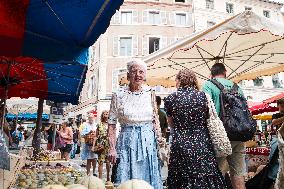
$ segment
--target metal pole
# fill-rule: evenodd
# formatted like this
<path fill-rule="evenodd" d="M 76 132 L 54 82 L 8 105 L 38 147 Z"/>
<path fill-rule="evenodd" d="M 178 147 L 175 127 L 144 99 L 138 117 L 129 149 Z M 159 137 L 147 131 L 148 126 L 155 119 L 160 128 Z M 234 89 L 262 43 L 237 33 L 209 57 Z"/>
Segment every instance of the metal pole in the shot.
<path fill-rule="evenodd" d="M 6 83 L 5 88 L 4 104 L 3 106 L 2 113 L 3 114 L 1 120 L 1 129 L 3 133 L 5 121 L 6 107 L 6 103 L 8 96 L 8 87 L 10 79 L 10 74 L 12 63 L 13 62 L 8 61 L 8 70 Z"/>

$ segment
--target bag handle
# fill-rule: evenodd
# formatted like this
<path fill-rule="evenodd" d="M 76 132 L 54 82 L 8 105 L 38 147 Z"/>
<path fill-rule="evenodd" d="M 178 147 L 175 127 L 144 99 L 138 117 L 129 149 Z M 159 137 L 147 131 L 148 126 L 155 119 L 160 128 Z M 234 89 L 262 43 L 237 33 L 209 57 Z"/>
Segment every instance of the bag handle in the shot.
<path fill-rule="evenodd" d="M 207 100 L 209 110 L 209 114 L 214 116 L 215 118 L 219 118 L 219 116 L 217 114 L 215 106 L 209 94 L 205 93 Z"/>
<path fill-rule="evenodd" d="M 153 110 L 153 128 L 157 138 L 160 138 L 161 137 L 161 133 L 159 129 L 160 127 L 159 119 L 158 115 L 158 111 L 156 102 L 156 98 L 155 91 L 153 90 L 151 90 L 151 102 Z"/>

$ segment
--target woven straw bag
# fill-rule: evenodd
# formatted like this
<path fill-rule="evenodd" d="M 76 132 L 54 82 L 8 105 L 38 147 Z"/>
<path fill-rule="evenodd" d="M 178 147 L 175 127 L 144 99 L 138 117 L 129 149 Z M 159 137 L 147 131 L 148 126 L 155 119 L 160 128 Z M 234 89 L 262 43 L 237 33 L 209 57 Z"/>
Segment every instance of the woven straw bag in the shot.
<path fill-rule="evenodd" d="M 228 137 L 225 129 L 222 122 L 217 114 L 214 103 L 213 102 L 211 98 L 208 94 L 206 94 L 209 110 L 209 117 L 207 120 L 207 125 L 211 139 L 213 144 L 216 157 L 225 157 L 232 154 L 232 149 L 231 144 Z"/>

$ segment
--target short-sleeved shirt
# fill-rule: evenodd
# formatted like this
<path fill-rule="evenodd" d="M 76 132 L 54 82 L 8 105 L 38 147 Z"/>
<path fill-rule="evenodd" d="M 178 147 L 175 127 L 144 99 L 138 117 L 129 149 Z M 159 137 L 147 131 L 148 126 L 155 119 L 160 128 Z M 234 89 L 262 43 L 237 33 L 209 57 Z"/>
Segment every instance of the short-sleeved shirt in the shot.
<path fill-rule="evenodd" d="M 117 124 L 118 121 L 122 126 L 124 126 L 136 124 L 148 122 L 152 122 L 153 118 L 152 96 L 152 92 L 153 92 L 151 88 L 147 86 L 143 86 L 141 92 L 131 92 L 129 88 L 130 87 L 124 87 L 120 88 L 117 92 L 113 93 L 110 108 L 109 115 L 108 124 Z"/>
<path fill-rule="evenodd" d="M 203 86 L 202 90 L 211 96 L 212 99 L 215 105 L 217 113 L 220 114 L 221 107 L 220 102 L 220 96 L 221 92 L 219 88 L 214 84 L 210 81 L 207 81 Z M 226 89 L 231 89 L 233 86 L 234 84 L 235 83 L 227 79 L 223 78 L 216 78 L 216 80 L 222 84 L 225 88 Z M 239 93 L 242 95 L 244 95 L 242 90 L 239 87 Z"/>
<path fill-rule="evenodd" d="M 277 119 L 284 117 L 284 114 L 281 113 L 277 113 L 272 115 L 272 120 Z M 277 125 L 273 125 L 277 127 L 277 129 L 280 128 L 281 124 Z"/>
<path fill-rule="evenodd" d="M 167 118 L 166 113 L 162 110 L 160 108 L 158 112 L 160 124 L 161 129 L 163 130 L 168 128 Z"/>

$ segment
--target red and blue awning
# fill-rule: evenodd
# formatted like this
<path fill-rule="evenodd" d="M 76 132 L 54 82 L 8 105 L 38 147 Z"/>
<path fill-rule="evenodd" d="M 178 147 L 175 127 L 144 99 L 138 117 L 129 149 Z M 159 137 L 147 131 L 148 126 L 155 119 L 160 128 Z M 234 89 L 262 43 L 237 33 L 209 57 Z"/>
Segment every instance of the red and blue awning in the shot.
<path fill-rule="evenodd" d="M 88 62 L 88 47 L 92 45 L 102 33 L 104 33 L 109 25 L 111 17 L 124 1 L 122 0 L 12 0 L 1 0 L 0 5 L 0 77 L 1 84 L 0 91 L 0 97 L 3 98 L 4 87 L 10 76 L 8 97 L 16 96 L 25 98 L 30 96 L 51 100 L 57 102 L 66 102 L 77 103 L 83 84 Z"/>

